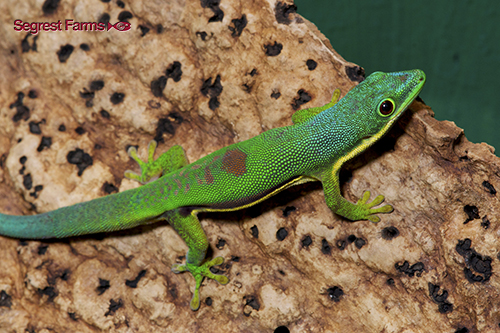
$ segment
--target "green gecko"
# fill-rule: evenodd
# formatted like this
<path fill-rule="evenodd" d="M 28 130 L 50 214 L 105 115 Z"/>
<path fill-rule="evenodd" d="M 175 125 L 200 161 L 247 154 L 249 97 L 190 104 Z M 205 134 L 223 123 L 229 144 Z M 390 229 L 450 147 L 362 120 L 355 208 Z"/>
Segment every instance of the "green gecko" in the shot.
<path fill-rule="evenodd" d="M 394 210 L 389 204 L 373 209 L 385 200 L 381 194 L 369 203 L 370 192 L 366 191 L 355 205 L 341 195 L 338 176 L 342 164 L 364 151 L 383 136 L 418 95 L 426 80 L 425 73 L 419 69 L 392 73 L 375 72 L 337 101 L 341 92 L 336 90 L 330 103 L 320 107 L 299 110 L 292 117 L 293 125 L 269 130 L 251 139 L 225 147 L 189 164 L 183 149 L 179 146 L 173 146 L 154 161 L 156 142 L 152 141 L 148 147 L 148 158 L 146 163 L 139 159 L 135 148 L 129 148 L 129 155 L 140 165 L 141 175 L 126 170 L 125 176 L 147 185 L 33 216 L 15 216 L 0 214 L 0 234 L 16 238 L 31 239 L 59 238 L 125 229 L 166 219 L 183 239 L 189 248 L 185 264 L 174 264 L 172 270 L 176 273 L 190 271 L 196 282 L 190 306 L 193 311 L 200 307 L 199 290 L 204 276 L 225 285 L 230 281 L 226 276 L 213 274 L 209 268 L 222 264 L 224 260 L 221 256 L 204 262 L 209 243 L 197 217 L 200 212 L 229 212 L 252 206 L 292 186 L 311 181 L 320 181 L 323 186 L 326 203 L 333 212 L 352 221 L 364 220 L 379 221 L 378 213 L 389 213 Z M 157 180 L 147 183 L 151 178 L 161 175 Z"/>

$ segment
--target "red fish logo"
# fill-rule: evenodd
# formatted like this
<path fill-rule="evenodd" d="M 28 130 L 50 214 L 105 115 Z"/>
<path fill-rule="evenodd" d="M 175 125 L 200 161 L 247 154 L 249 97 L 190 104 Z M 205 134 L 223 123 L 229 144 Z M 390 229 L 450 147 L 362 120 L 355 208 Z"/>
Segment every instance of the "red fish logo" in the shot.
<path fill-rule="evenodd" d="M 131 24 L 128 22 L 118 22 L 115 24 L 114 25 L 108 22 L 107 30 L 109 31 L 110 29 L 114 28 L 119 31 L 127 31 L 131 29 Z"/>

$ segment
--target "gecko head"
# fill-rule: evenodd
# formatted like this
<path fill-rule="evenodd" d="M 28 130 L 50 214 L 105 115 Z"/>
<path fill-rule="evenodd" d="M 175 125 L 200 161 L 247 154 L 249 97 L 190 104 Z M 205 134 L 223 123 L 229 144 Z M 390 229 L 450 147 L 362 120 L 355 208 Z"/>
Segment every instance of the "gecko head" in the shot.
<path fill-rule="evenodd" d="M 361 144 L 367 145 L 371 145 L 387 132 L 394 123 L 419 94 L 425 83 L 426 77 L 423 71 L 417 69 L 390 73 L 376 72 L 372 74 L 357 86 L 350 91 L 339 103 L 346 106 L 340 110 L 350 110 L 349 118 L 351 122 L 355 127 L 353 135 L 361 140 Z"/>

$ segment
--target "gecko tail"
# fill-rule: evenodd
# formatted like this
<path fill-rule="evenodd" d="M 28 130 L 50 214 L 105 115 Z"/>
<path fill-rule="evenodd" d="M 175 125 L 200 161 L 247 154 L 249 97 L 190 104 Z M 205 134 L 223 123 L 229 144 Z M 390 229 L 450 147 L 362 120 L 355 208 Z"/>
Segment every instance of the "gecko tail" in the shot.
<path fill-rule="evenodd" d="M 26 216 L 16 216 L 0 214 L 0 235 L 16 238 L 29 239 L 38 239 L 57 238 L 57 235 L 55 234 L 50 222 L 50 218 L 45 214 Z"/>
<path fill-rule="evenodd" d="M 13 238 L 32 239 L 62 238 L 96 233 L 109 232 L 132 228 L 144 224 L 157 221 L 157 217 L 161 216 L 165 210 L 163 202 L 146 202 L 137 191 L 130 190 L 61 208 L 56 210 L 37 215 L 19 216 L 0 214 L 0 235 L 8 236 Z"/>

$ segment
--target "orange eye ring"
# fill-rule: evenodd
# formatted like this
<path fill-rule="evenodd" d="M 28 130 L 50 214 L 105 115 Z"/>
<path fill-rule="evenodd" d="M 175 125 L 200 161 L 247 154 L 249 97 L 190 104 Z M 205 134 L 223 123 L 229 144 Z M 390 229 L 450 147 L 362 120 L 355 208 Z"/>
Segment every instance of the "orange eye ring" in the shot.
<path fill-rule="evenodd" d="M 378 110 L 381 115 L 385 117 L 391 115 L 395 109 L 395 105 L 393 101 L 390 99 L 385 99 L 387 100 L 383 100 L 379 105 L 379 106 Z"/>

